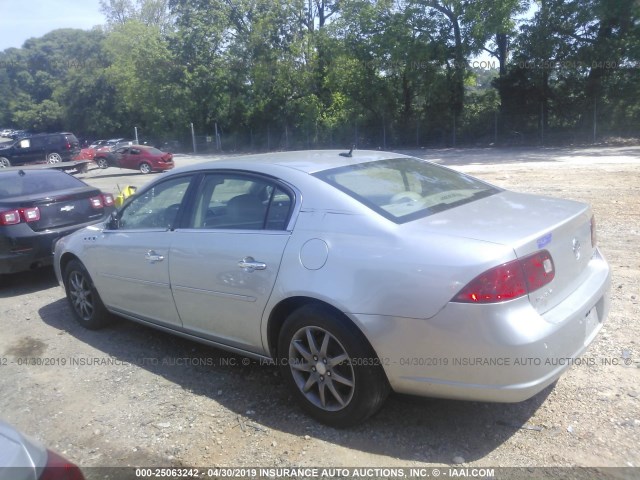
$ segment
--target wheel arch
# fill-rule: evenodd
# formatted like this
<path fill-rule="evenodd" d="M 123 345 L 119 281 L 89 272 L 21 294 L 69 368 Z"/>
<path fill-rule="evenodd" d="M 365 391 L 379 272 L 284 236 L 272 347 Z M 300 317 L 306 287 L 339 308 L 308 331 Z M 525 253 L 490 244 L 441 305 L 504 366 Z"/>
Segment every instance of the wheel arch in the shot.
<path fill-rule="evenodd" d="M 65 252 L 61 257 L 59 262 L 60 274 L 63 283 L 64 285 L 65 279 L 65 272 L 68 264 L 73 260 L 82 261 L 74 254 L 69 252 Z"/>
<path fill-rule="evenodd" d="M 378 356 L 367 336 L 356 323 L 343 312 L 330 303 L 316 298 L 305 296 L 295 296 L 281 300 L 271 311 L 268 319 L 267 328 L 267 348 L 272 358 L 277 358 L 277 348 L 279 335 L 284 324 L 289 315 L 296 310 L 306 305 L 314 305 L 325 308 L 338 317 L 343 319 L 355 332 L 360 335 L 373 355 Z"/>

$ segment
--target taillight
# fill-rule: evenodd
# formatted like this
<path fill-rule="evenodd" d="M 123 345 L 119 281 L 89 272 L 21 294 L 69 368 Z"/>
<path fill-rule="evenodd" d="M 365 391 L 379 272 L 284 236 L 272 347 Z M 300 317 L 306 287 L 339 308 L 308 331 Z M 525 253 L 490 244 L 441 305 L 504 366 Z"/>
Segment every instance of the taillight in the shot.
<path fill-rule="evenodd" d="M 597 243 L 596 224 L 595 215 L 592 215 L 590 222 L 591 238 L 591 244 L 594 249 L 597 245 Z"/>
<path fill-rule="evenodd" d="M 523 296 L 538 289 L 552 281 L 555 275 L 555 270 L 552 258 L 548 251 L 544 250 L 519 259 L 511 261 L 491 269 L 476 277 L 455 296 L 451 301 L 466 303 L 492 303 L 510 300 Z"/>
<path fill-rule="evenodd" d="M 0 225 L 10 225 L 17 224 L 21 222 L 20 214 L 18 210 L 12 210 L 0 212 Z"/>
<path fill-rule="evenodd" d="M 104 206 L 102 195 L 97 196 L 89 198 L 92 208 L 97 209 L 102 209 Z"/>
<path fill-rule="evenodd" d="M 79 468 L 74 464 L 48 449 L 47 452 L 48 456 L 47 463 L 43 470 L 39 480 L 84 480 L 84 476 Z"/>
<path fill-rule="evenodd" d="M 20 209 L 20 213 L 22 218 L 25 222 L 31 222 L 40 220 L 40 212 L 38 207 L 33 207 L 29 208 L 26 208 Z"/>
<path fill-rule="evenodd" d="M 12 225 L 21 223 L 23 221 L 28 223 L 40 220 L 40 212 L 38 207 L 30 207 L 24 208 L 0 212 L 0 225 Z"/>
<path fill-rule="evenodd" d="M 104 194 L 102 195 L 103 201 L 103 203 L 105 207 L 113 206 L 114 204 L 114 199 L 113 195 L 109 194 Z"/>
<path fill-rule="evenodd" d="M 92 207 L 95 209 L 100 209 L 114 205 L 114 199 L 113 195 L 109 194 L 103 194 L 96 196 L 89 199 Z"/>

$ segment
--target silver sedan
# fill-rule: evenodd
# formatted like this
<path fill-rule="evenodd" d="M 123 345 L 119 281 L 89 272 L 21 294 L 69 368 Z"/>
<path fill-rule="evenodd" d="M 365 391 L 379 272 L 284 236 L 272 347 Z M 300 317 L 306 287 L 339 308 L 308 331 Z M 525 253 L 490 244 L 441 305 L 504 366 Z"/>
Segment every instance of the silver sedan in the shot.
<path fill-rule="evenodd" d="M 134 194 L 110 220 L 61 239 L 55 249 L 55 269 L 76 319 L 87 328 L 103 327 L 116 315 L 250 357 L 275 362 L 302 408 L 319 421 L 341 427 L 356 424 L 378 411 L 390 391 L 427 396 L 480 401 L 517 402 L 529 398 L 554 382 L 586 349 L 603 325 L 609 308 L 610 269 L 596 246 L 595 222 L 589 205 L 572 201 L 511 192 L 427 161 L 392 153 L 364 151 L 310 151 L 257 155 L 194 165 L 163 175 Z"/>

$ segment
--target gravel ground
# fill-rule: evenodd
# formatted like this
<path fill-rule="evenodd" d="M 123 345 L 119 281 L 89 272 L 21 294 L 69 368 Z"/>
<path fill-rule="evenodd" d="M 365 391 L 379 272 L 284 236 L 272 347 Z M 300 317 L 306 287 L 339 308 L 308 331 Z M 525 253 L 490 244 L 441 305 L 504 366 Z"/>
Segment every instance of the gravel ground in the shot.
<path fill-rule="evenodd" d="M 599 243 L 613 270 L 612 309 L 604 329 L 583 358 L 554 385 L 528 401 L 517 404 L 495 404 L 426 399 L 392 395 L 380 412 L 365 424 L 349 430 L 336 430 L 314 423 L 299 410 L 284 389 L 276 369 L 125 321 L 95 333 L 76 325 L 51 269 L 3 277 L 0 292 L 0 417 L 86 468 L 98 466 L 367 467 L 426 467 L 459 464 L 470 467 L 533 466 L 640 467 L 640 286 L 640 147 L 582 149 L 426 150 L 410 152 L 446 164 L 510 189 L 586 201 L 593 206 L 598 224 Z M 106 170 L 93 169 L 79 178 L 113 193 L 126 184 L 141 185 L 151 178 L 132 171 L 111 168 Z M 177 165 L 203 161 L 204 157 L 176 156 Z M 640 478 L 640 469 L 626 473 Z"/>

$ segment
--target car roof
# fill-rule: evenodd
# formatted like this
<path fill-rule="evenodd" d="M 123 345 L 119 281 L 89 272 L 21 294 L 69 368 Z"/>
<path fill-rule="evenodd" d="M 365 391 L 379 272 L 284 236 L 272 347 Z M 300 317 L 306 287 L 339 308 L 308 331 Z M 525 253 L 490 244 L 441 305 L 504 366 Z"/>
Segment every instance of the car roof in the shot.
<path fill-rule="evenodd" d="M 353 150 L 351 157 L 340 155 L 347 154 L 347 150 L 303 150 L 241 156 L 235 157 L 231 159 L 205 162 L 180 169 L 181 171 L 196 170 L 210 168 L 249 168 L 253 165 L 276 165 L 293 169 L 311 174 L 330 169 L 369 162 L 403 157 L 411 158 L 405 155 L 391 152 L 364 150 Z"/>

